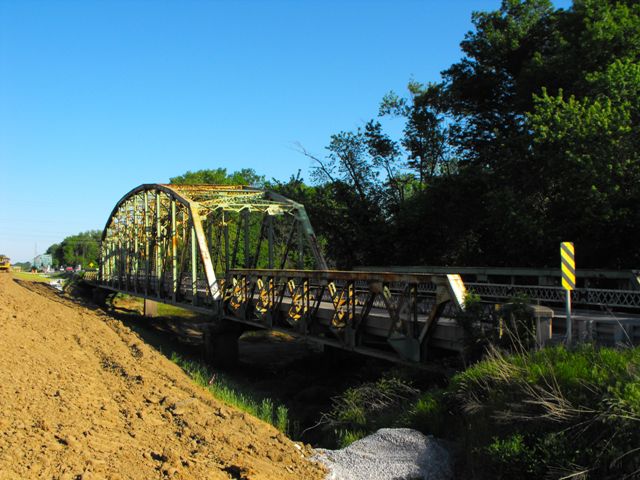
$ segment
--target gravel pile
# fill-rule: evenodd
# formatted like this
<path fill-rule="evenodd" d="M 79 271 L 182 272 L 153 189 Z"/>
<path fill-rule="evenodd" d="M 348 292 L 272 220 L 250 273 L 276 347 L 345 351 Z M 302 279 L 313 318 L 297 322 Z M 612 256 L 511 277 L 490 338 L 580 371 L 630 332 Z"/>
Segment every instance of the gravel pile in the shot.
<path fill-rule="evenodd" d="M 341 450 L 316 449 L 315 459 L 327 466 L 330 472 L 325 480 L 450 480 L 452 476 L 449 452 L 433 438 L 411 429 L 380 429 L 375 433 L 356 442 Z"/>

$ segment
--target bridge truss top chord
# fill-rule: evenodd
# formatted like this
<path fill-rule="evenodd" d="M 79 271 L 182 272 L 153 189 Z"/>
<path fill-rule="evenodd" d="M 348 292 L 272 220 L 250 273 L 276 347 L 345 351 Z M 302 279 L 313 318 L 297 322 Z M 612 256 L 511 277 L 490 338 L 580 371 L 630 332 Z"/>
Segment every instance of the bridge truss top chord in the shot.
<path fill-rule="evenodd" d="M 117 203 L 108 220 L 102 235 L 100 279 L 112 286 L 171 297 L 175 302 L 182 292 L 180 286 L 188 279 L 191 285 L 191 297 L 194 302 L 220 299 L 218 276 L 233 268 L 274 268 L 297 267 L 326 268 L 326 263 L 318 247 L 316 238 L 303 206 L 274 193 L 244 186 L 145 184 L 132 190 Z"/>

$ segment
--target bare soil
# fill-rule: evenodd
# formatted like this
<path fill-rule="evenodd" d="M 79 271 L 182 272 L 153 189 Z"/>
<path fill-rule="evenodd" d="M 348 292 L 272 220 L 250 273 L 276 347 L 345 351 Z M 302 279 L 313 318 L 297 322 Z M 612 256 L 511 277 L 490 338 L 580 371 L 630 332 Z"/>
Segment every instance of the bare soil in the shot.
<path fill-rule="evenodd" d="M 175 365 L 118 320 L 98 310 L 82 306 L 65 298 L 46 285 L 15 280 L 9 275 L 0 275 L 0 479 L 48 478 L 57 479 L 161 479 L 319 479 L 324 477 L 323 468 L 307 459 L 312 454 L 308 447 L 293 442 L 270 425 L 220 403 L 205 390 L 198 387 Z"/>

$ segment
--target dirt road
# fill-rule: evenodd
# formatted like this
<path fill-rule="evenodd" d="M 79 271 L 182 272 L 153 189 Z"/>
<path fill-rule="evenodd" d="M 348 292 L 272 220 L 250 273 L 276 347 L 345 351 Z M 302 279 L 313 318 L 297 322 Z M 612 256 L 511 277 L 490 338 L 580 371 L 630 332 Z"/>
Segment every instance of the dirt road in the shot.
<path fill-rule="evenodd" d="M 269 425 L 217 402 L 208 392 L 194 385 L 181 370 L 118 321 L 99 311 L 83 307 L 60 296 L 46 285 L 17 282 L 8 274 L 0 274 L 0 479 L 48 478 L 57 479 L 147 479 L 166 478 L 189 479 L 317 479 L 324 477 L 321 468 L 307 460 L 308 450 L 295 444 Z"/>

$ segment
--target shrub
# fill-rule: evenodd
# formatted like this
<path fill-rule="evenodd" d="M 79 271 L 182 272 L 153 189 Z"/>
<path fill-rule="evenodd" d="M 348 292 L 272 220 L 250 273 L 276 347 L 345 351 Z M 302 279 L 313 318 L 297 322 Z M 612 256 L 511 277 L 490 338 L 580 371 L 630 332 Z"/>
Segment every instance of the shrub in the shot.
<path fill-rule="evenodd" d="M 418 391 L 407 382 L 398 378 L 391 377 L 389 378 L 382 378 L 375 382 L 369 382 L 347 390 L 342 394 L 333 398 L 331 411 L 322 415 L 320 423 L 330 436 L 334 436 L 334 445 L 342 448 L 356 440 L 383 427 L 387 427 L 398 423 L 402 417 L 400 413 L 416 398 Z"/>

